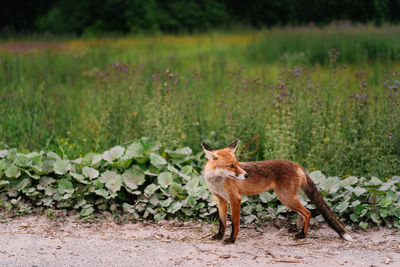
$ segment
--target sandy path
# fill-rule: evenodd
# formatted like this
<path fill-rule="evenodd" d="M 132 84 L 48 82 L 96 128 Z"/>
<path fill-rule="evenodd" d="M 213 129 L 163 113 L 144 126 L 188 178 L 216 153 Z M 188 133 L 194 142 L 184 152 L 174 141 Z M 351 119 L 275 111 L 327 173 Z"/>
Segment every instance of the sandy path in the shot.
<path fill-rule="evenodd" d="M 264 266 L 269 264 L 276 266 L 387 266 L 400 266 L 400 231 L 391 229 L 377 229 L 351 234 L 356 241 L 352 243 L 342 241 L 330 228 L 311 229 L 308 237 L 301 241 L 295 241 L 285 228 L 277 229 L 272 226 L 265 226 L 263 234 L 250 227 L 246 228 L 242 227 L 235 245 L 225 245 L 221 242 L 210 240 L 211 231 L 217 230 L 215 225 L 191 222 L 187 223 L 165 222 L 157 224 L 130 223 L 118 224 L 109 220 L 88 224 L 82 223 L 70 217 L 64 217 L 53 221 L 44 217 L 28 216 L 0 224 L 0 266 L 166 266 Z M 299 263 L 284 263 L 275 261 L 288 259 Z"/>

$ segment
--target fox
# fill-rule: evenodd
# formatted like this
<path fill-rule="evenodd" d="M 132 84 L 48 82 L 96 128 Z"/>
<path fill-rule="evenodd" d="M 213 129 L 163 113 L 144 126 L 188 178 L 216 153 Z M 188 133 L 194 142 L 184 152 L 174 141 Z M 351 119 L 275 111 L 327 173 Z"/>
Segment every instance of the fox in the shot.
<path fill-rule="evenodd" d="M 229 238 L 225 239 L 223 243 L 230 244 L 235 243 L 239 232 L 241 201 L 241 196 L 257 195 L 265 191 L 274 190 L 280 202 L 298 214 L 296 226 L 288 228 L 290 232 L 296 232 L 295 239 L 304 239 L 307 235 L 311 216 L 311 212 L 303 206 L 299 200 L 298 195 L 299 189 L 303 190 L 314 205 L 323 216 L 330 227 L 337 232 L 340 237 L 348 241 L 354 241 L 342 223 L 335 216 L 332 210 L 324 200 L 313 181 L 302 166 L 298 163 L 284 160 L 271 160 L 248 162 L 238 162 L 235 156 L 235 152 L 239 142 L 238 139 L 226 148 L 215 150 L 203 142 L 201 144 L 207 159 L 204 169 L 204 176 L 210 191 L 216 197 L 217 201 L 219 220 L 219 231 L 211 237 L 215 240 L 223 239 L 227 224 L 227 210 L 229 201 L 231 212 L 232 230 Z"/>

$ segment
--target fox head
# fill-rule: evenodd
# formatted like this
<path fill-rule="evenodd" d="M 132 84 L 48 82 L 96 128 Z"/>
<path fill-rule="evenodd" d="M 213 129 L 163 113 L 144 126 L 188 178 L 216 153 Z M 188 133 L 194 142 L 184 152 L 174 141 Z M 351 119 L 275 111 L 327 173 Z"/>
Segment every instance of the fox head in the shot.
<path fill-rule="evenodd" d="M 239 165 L 234 154 L 237 146 L 240 140 L 236 140 L 236 141 L 227 147 L 219 150 L 215 150 L 203 142 L 201 143 L 206 156 L 208 160 L 205 169 L 205 175 L 209 177 L 215 176 L 218 177 L 226 177 L 238 180 L 243 180 L 247 179 L 248 175 Z"/>

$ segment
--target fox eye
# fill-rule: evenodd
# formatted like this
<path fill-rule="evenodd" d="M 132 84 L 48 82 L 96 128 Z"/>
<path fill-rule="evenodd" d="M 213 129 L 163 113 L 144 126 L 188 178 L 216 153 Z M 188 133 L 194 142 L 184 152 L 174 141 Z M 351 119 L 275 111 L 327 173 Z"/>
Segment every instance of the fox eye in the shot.
<path fill-rule="evenodd" d="M 229 167 L 233 169 L 234 167 L 234 165 L 230 165 Z"/>

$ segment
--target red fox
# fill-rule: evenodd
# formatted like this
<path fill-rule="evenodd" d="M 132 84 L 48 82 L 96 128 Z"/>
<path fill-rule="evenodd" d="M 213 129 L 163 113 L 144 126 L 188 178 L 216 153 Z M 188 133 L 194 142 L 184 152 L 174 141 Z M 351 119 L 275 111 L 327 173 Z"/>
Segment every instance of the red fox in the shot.
<path fill-rule="evenodd" d="M 227 147 L 223 149 L 215 150 L 203 142 L 201 143 L 208 161 L 205 166 L 204 174 L 210 190 L 217 197 L 220 223 L 218 233 L 213 236 L 213 239 L 222 239 L 225 232 L 227 221 L 227 204 L 230 203 L 231 210 L 232 230 L 230 237 L 223 242 L 228 243 L 234 243 L 237 237 L 239 231 L 241 200 L 241 195 L 256 195 L 268 190 L 274 190 L 279 200 L 290 209 L 298 213 L 297 225 L 293 231 L 297 231 L 296 238 L 305 238 L 308 231 L 311 214 L 300 202 L 298 198 L 298 194 L 299 188 L 303 190 L 326 220 L 329 226 L 332 228 L 345 240 L 352 241 L 351 237 L 348 233 L 344 226 L 335 216 L 330 208 L 326 203 L 312 180 L 308 175 L 303 167 L 294 162 L 282 160 L 272 160 L 252 162 L 238 162 L 234 154 L 239 141 L 238 140 Z"/>

